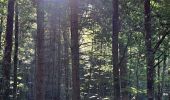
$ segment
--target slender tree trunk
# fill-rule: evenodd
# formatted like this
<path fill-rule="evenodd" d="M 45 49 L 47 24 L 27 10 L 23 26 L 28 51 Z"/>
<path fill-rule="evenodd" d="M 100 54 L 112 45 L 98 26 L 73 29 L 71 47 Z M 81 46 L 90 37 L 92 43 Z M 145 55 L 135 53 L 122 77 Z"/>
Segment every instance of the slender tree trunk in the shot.
<path fill-rule="evenodd" d="M 89 72 L 88 85 L 88 93 L 90 96 L 91 91 L 90 90 L 90 86 L 92 82 L 92 67 L 94 67 L 94 65 L 93 54 L 91 54 L 90 57 L 90 62 L 89 60 L 90 64 Z M 91 52 L 93 52 L 93 46 L 94 44 L 92 39 L 92 45 Z"/>
<path fill-rule="evenodd" d="M 112 52 L 113 68 L 114 84 L 114 100 L 120 100 L 120 91 L 119 76 L 120 72 L 119 74 L 118 58 L 119 60 L 118 55 L 118 42 L 119 26 L 119 19 L 118 6 L 119 2 L 118 4 L 118 0 L 114 0 L 112 1 L 113 3 L 113 11 L 112 15 L 113 13 L 113 19 L 112 17 L 113 23 L 113 28 L 112 43 Z"/>
<path fill-rule="evenodd" d="M 49 47 L 51 52 L 49 52 L 49 56 L 51 57 L 50 60 L 50 64 L 48 70 L 48 80 L 47 81 L 49 84 L 48 83 L 46 88 L 47 92 L 46 94 L 50 94 L 45 96 L 47 97 L 45 98 L 49 99 L 53 99 L 53 80 L 54 72 L 53 67 L 54 69 L 55 55 L 56 57 L 55 52 L 55 39 L 54 41 L 55 37 L 53 27 L 54 26 L 52 22 L 53 22 L 52 19 L 53 21 L 52 15 L 53 17 L 52 13 L 52 9 L 50 9 L 50 13 L 48 17 L 48 18 L 50 25 L 50 30 L 49 28 L 50 32 L 50 44 L 49 42 L 50 47 Z"/>
<path fill-rule="evenodd" d="M 57 92 L 58 88 L 58 84 L 56 83 L 55 85 L 55 81 L 58 82 L 58 78 L 56 76 L 56 79 L 54 79 L 55 75 L 59 74 L 54 71 L 56 71 L 58 66 L 56 68 L 56 63 L 58 56 L 56 53 L 58 50 L 56 50 L 56 39 L 57 35 L 55 34 L 57 34 L 56 27 L 57 29 L 57 25 L 56 21 L 57 23 L 57 18 L 55 13 L 57 12 L 54 10 L 58 9 L 53 5 L 51 9 L 50 10 L 50 14 L 49 18 L 50 22 L 50 29 L 51 27 L 50 32 L 51 44 L 50 42 L 51 48 L 51 53 L 52 61 L 52 65 L 50 66 L 52 71 L 51 72 L 49 76 L 50 76 L 50 84 L 51 82 L 50 86 L 51 90 L 50 89 L 51 97 L 49 98 L 54 99 L 55 94 L 54 94 L 55 89 L 57 93 L 56 94 L 57 96 L 58 94 L 58 90 Z"/>
<path fill-rule="evenodd" d="M 160 81 L 162 81 L 161 92 L 161 99 L 163 100 L 163 90 L 165 87 L 165 73 L 167 65 L 166 63 L 167 59 L 167 55 L 165 53 L 163 59 L 164 59 L 163 64 L 162 76 L 162 80 Z"/>
<path fill-rule="evenodd" d="M 52 93 L 51 98 L 53 99 L 60 100 L 60 96 L 61 92 L 60 94 L 61 86 L 60 88 L 61 82 L 61 67 L 62 65 L 61 60 L 62 62 L 61 57 L 61 32 L 60 28 L 61 24 L 60 21 L 60 17 L 55 10 L 58 9 L 56 4 L 57 4 L 56 0 L 54 3 L 55 3 L 52 7 L 50 11 L 50 15 L 49 17 L 51 30 L 51 34 L 52 44 L 51 43 L 52 51 L 51 55 L 52 59 L 52 63 L 53 71 L 51 77 L 52 77 L 51 88 L 52 88 L 51 91 Z"/>
<path fill-rule="evenodd" d="M 18 5 L 16 1 L 15 10 L 15 42 L 14 57 L 14 73 L 13 71 L 14 75 L 14 79 L 13 90 L 13 99 L 16 100 L 17 100 L 17 73 L 18 59 L 18 34 L 19 30 L 18 32 L 19 28 L 18 13 Z"/>
<path fill-rule="evenodd" d="M 99 80 L 97 86 L 98 89 L 97 92 L 99 95 L 103 95 L 102 94 L 101 84 L 100 77 L 98 77 L 97 80 Z M 100 68 L 102 67 L 101 63 L 102 65 L 102 60 L 100 58 L 98 65 L 99 67 L 98 72 L 98 76 L 101 76 L 101 69 Z M 103 41 L 100 41 L 100 54 L 103 55 L 104 50 L 103 47 L 103 43 L 104 45 Z M 94 45 L 96 45 L 97 44 L 95 39 L 94 41 Z M 100 57 L 99 55 L 98 57 Z"/>
<path fill-rule="evenodd" d="M 44 45 L 44 10 L 43 12 L 44 8 L 43 10 L 44 1 L 42 0 L 38 0 L 37 3 L 37 38 L 36 36 L 37 42 L 37 59 L 36 74 L 36 100 L 44 100 L 44 96 L 45 98 L 44 93 L 45 95 L 44 86 L 44 49 L 43 51 L 44 47 L 43 49 Z"/>
<path fill-rule="evenodd" d="M 152 47 L 152 42 L 151 44 L 152 40 L 151 27 L 151 13 L 150 0 L 144 0 L 144 8 L 145 24 L 145 41 L 146 51 L 146 55 L 147 71 L 147 92 L 148 100 L 154 100 L 154 55 Z"/>
<path fill-rule="evenodd" d="M 3 19 L 4 20 L 3 16 L 1 16 L 0 21 L 0 50 L 2 50 L 2 40 L 1 42 L 2 38 L 2 34 L 4 30 L 3 26 L 4 27 L 3 25 L 4 23 Z M 4 5 L 3 4 L 1 9 L 4 9 Z"/>
<path fill-rule="evenodd" d="M 123 43 L 119 43 L 119 54 L 121 59 L 124 55 L 123 61 L 119 61 L 121 62 L 120 65 L 120 77 L 121 87 L 121 91 L 122 95 L 121 100 L 128 100 L 128 93 L 127 88 L 128 82 L 127 77 L 128 79 L 127 74 L 128 76 L 127 71 L 127 54 L 126 45 L 125 47 Z M 125 55 L 124 53 L 125 51 Z"/>
<path fill-rule="evenodd" d="M 157 88 L 158 90 L 157 99 L 160 100 L 161 100 L 161 88 L 160 75 L 160 64 L 158 64 L 157 74 L 158 76 L 156 77 L 158 77 L 157 81 L 158 79 L 158 84 Z M 158 57 L 158 63 L 160 61 Z"/>
<path fill-rule="evenodd" d="M 4 95 L 3 99 L 5 100 L 9 100 L 10 99 L 9 94 L 10 96 L 10 76 L 11 64 L 11 60 L 12 44 L 13 29 L 13 25 L 14 11 L 14 6 L 15 0 L 8 0 L 8 11 L 7 20 L 5 40 L 6 41 L 5 45 L 5 49 L 2 63 L 3 69 L 3 76 L 5 84 L 4 87 L 4 93 L 3 97 Z"/>
<path fill-rule="evenodd" d="M 136 87 L 137 91 L 136 96 L 136 100 L 140 99 L 139 98 L 139 74 L 140 60 L 140 55 L 138 50 L 138 54 L 137 57 L 138 55 L 137 60 L 137 64 L 136 68 L 137 66 L 136 71 Z"/>
<path fill-rule="evenodd" d="M 0 22 L 0 51 L 2 47 L 1 48 L 2 42 L 1 41 L 3 30 L 3 17 L 1 17 Z"/>
<path fill-rule="evenodd" d="M 69 39 L 66 32 L 63 33 L 64 43 L 64 60 L 65 74 L 65 88 L 66 96 L 66 100 L 69 100 L 69 96 L 70 98 L 69 93 L 69 71 L 70 73 L 69 68 L 69 44 L 68 39 Z"/>
<path fill-rule="evenodd" d="M 129 82 L 128 86 L 131 86 L 132 80 L 131 82 L 131 77 L 132 71 L 130 69 L 128 75 L 128 81 L 129 79 L 128 84 Z M 132 59 L 132 47 L 130 47 L 129 50 L 129 57 L 130 55 L 129 59 Z M 132 60 L 130 60 L 129 63 L 130 64 L 129 66 L 131 69 L 132 65 Z M 131 100 L 132 96 L 129 92 L 129 100 Z"/>
<path fill-rule="evenodd" d="M 72 90 L 73 88 L 72 93 L 73 93 L 72 96 L 72 100 L 80 100 L 80 84 L 79 80 L 80 82 L 79 75 L 79 40 L 78 25 L 78 0 L 70 0 L 71 14 L 71 48 L 72 64 Z"/>
<path fill-rule="evenodd" d="M 57 76 L 58 80 L 57 85 L 58 86 L 57 91 L 58 91 L 57 96 L 57 100 L 60 100 L 60 98 L 61 92 L 60 94 L 61 90 L 61 86 L 60 88 L 61 84 L 61 77 L 60 77 L 62 73 L 61 72 L 61 68 L 62 64 L 61 55 L 62 52 L 61 51 L 62 46 L 61 45 L 61 32 L 60 27 L 61 29 L 60 25 L 61 27 L 60 17 L 59 15 L 59 19 L 58 24 L 59 22 L 58 29 L 59 27 L 58 31 L 59 30 L 57 33 L 57 37 L 56 35 L 57 39 L 57 58 L 58 56 L 57 61 Z"/>

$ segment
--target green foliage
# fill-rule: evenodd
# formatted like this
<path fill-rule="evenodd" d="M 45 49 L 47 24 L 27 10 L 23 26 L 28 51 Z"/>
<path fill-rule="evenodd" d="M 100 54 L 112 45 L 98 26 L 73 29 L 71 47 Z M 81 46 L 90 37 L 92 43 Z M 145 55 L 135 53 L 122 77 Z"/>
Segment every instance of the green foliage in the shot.
<path fill-rule="evenodd" d="M 79 19 L 80 46 L 80 65 L 81 97 L 87 100 L 94 97 L 99 98 L 103 100 L 111 100 L 113 96 L 113 77 L 112 54 L 112 0 L 80 0 Z M 119 11 L 120 15 L 119 20 L 120 18 L 119 26 L 120 30 L 119 37 L 119 43 L 128 46 L 123 50 L 127 51 L 127 60 L 126 64 L 127 70 L 127 74 L 126 79 L 122 78 L 127 81 L 128 87 L 124 90 L 127 90 L 129 94 L 136 98 L 138 94 L 142 98 L 141 100 L 146 99 L 146 89 L 147 79 L 146 75 L 147 71 L 146 66 L 145 46 L 144 33 L 144 22 L 143 5 L 143 1 L 139 0 L 120 0 Z M 19 8 L 19 21 L 20 25 L 19 42 L 19 49 L 18 76 L 18 96 L 19 100 L 25 100 L 27 94 L 32 91 L 30 87 L 33 83 L 35 66 L 36 62 L 36 45 L 35 47 L 36 39 L 36 12 L 35 5 L 29 0 L 18 0 Z M 152 12 L 152 36 L 153 34 L 152 44 L 155 46 L 162 36 L 163 32 L 167 29 L 167 31 L 170 30 L 170 0 L 162 0 L 158 2 L 157 0 L 151 0 Z M 160 79 L 158 79 L 157 66 L 155 66 L 155 81 L 154 79 L 155 87 L 155 92 L 157 92 L 157 86 L 160 82 L 161 85 L 166 84 L 166 86 L 160 88 L 164 89 L 169 86 L 170 77 L 169 51 L 170 45 L 169 36 L 168 34 L 163 42 L 160 46 L 159 50 L 155 54 L 155 65 L 158 63 L 158 58 L 160 60 L 164 59 L 163 54 L 167 55 L 167 60 L 164 64 L 163 60 L 159 65 L 161 66 L 160 71 Z M 66 25 L 71 23 L 67 20 L 69 20 L 69 11 L 66 2 L 59 2 L 62 0 L 52 2 L 48 2 L 45 7 L 45 27 L 46 37 L 50 31 L 49 27 L 48 18 L 49 17 L 48 13 L 51 9 L 56 10 L 62 24 L 60 29 L 62 33 L 63 32 L 69 33 L 68 29 L 71 27 Z M 0 25 L 0 33 L 2 33 L 2 37 L 1 41 L 3 50 L 0 47 L 0 68 L 2 67 L 1 62 L 3 54 L 4 44 L 4 35 L 6 26 L 7 4 L 7 0 L 0 0 L 0 18 L 3 17 L 3 25 Z M 54 7 L 56 2 L 58 6 Z M 62 36 L 62 44 L 64 40 Z M 121 57 L 119 57 L 119 61 L 121 61 Z M 1 72 L 2 74 L 2 69 L 0 69 L 0 74 Z M 63 50 L 63 47 L 58 49 Z M 66 41 L 70 43 L 70 40 Z M 164 75 L 165 79 L 163 80 Z M 164 69 L 164 65 L 166 68 Z M 0 79 L 2 75 L 0 75 Z"/>

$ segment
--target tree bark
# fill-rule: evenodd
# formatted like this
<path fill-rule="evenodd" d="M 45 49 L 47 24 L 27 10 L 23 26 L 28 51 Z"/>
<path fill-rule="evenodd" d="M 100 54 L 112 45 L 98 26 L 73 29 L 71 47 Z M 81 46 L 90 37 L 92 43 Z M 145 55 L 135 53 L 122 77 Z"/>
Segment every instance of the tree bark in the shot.
<path fill-rule="evenodd" d="M 78 25 L 78 0 L 70 0 L 71 14 L 71 47 L 72 63 L 72 90 L 73 88 L 72 93 L 73 93 L 72 96 L 72 100 L 80 100 L 80 84 L 79 80 L 80 82 L 79 75 L 79 40 Z"/>
<path fill-rule="evenodd" d="M 3 72 L 4 84 L 5 82 L 4 87 L 4 93 L 3 98 L 4 100 L 8 100 L 10 99 L 9 94 L 10 96 L 10 76 L 11 64 L 11 60 L 12 44 L 13 29 L 13 25 L 14 11 L 14 6 L 15 0 L 8 0 L 8 9 L 7 13 L 8 11 L 7 20 L 6 30 L 5 39 L 6 43 L 5 44 L 5 48 L 2 64 L 3 68 Z"/>
<path fill-rule="evenodd" d="M 144 0 L 144 15 L 145 19 L 144 17 L 145 21 L 145 41 L 146 51 L 146 55 L 147 71 L 147 94 L 148 100 L 154 100 L 154 55 L 152 45 L 151 41 L 152 42 L 151 26 L 151 13 L 150 0 Z"/>
<path fill-rule="evenodd" d="M 112 41 L 112 55 L 113 69 L 114 85 L 114 100 L 120 100 L 120 90 L 119 75 L 120 74 L 119 69 L 120 69 L 118 65 L 118 58 L 119 60 L 118 55 L 118 41 L 119 27 L 118 28 L 119 24 L 119 19 L 118 6 L 119 2 L 118 4 L 118 0 L 114 0 L 112 1 L 113 5 L 113 14 L 112 12 L 113 16 L 112 15 L 113 24 L 112 22 L 113 26 Z"/>
<path fill-rule="evenodd" d="M 42 0 L 38 0 L 37 3 L 37 38 L 36 36 L 37 44 L 37 59 L 36 74 L 36 98 L 35 96 L 36 100 L 44 100 L 44 93 L 45 95 L 44 86 L 44 49 L 43 51 L 44 47 L 43 49 L 44 45 L 44 13 L 43 9 L 44 11 L 43 7 L 44 1 Z"/>

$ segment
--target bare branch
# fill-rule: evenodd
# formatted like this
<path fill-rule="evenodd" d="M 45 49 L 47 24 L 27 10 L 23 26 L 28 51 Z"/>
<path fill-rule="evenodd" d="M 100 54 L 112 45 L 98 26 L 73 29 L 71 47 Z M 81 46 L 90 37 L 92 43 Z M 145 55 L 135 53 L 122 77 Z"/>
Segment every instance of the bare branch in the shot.
<path fill-rule="evenodd" d="M 168 30 L 167 32 L 165 31 L 164 30 L 162 38 L 158 41 L 154 48 L 154 52 L 152 53 L 156 53 L 156 52 L 164 40 L 167 35 L 169 35 L 170 32 Z"/>

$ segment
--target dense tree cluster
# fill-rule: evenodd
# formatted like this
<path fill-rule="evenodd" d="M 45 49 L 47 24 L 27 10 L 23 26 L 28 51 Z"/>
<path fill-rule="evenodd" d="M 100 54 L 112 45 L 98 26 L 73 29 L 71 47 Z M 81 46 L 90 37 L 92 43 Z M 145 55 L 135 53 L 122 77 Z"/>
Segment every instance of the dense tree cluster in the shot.
<path fill-rule="evenodd" d="M 0 100 L 170 100 L 170 25 L 170 0 L 0 0 Z"/>

